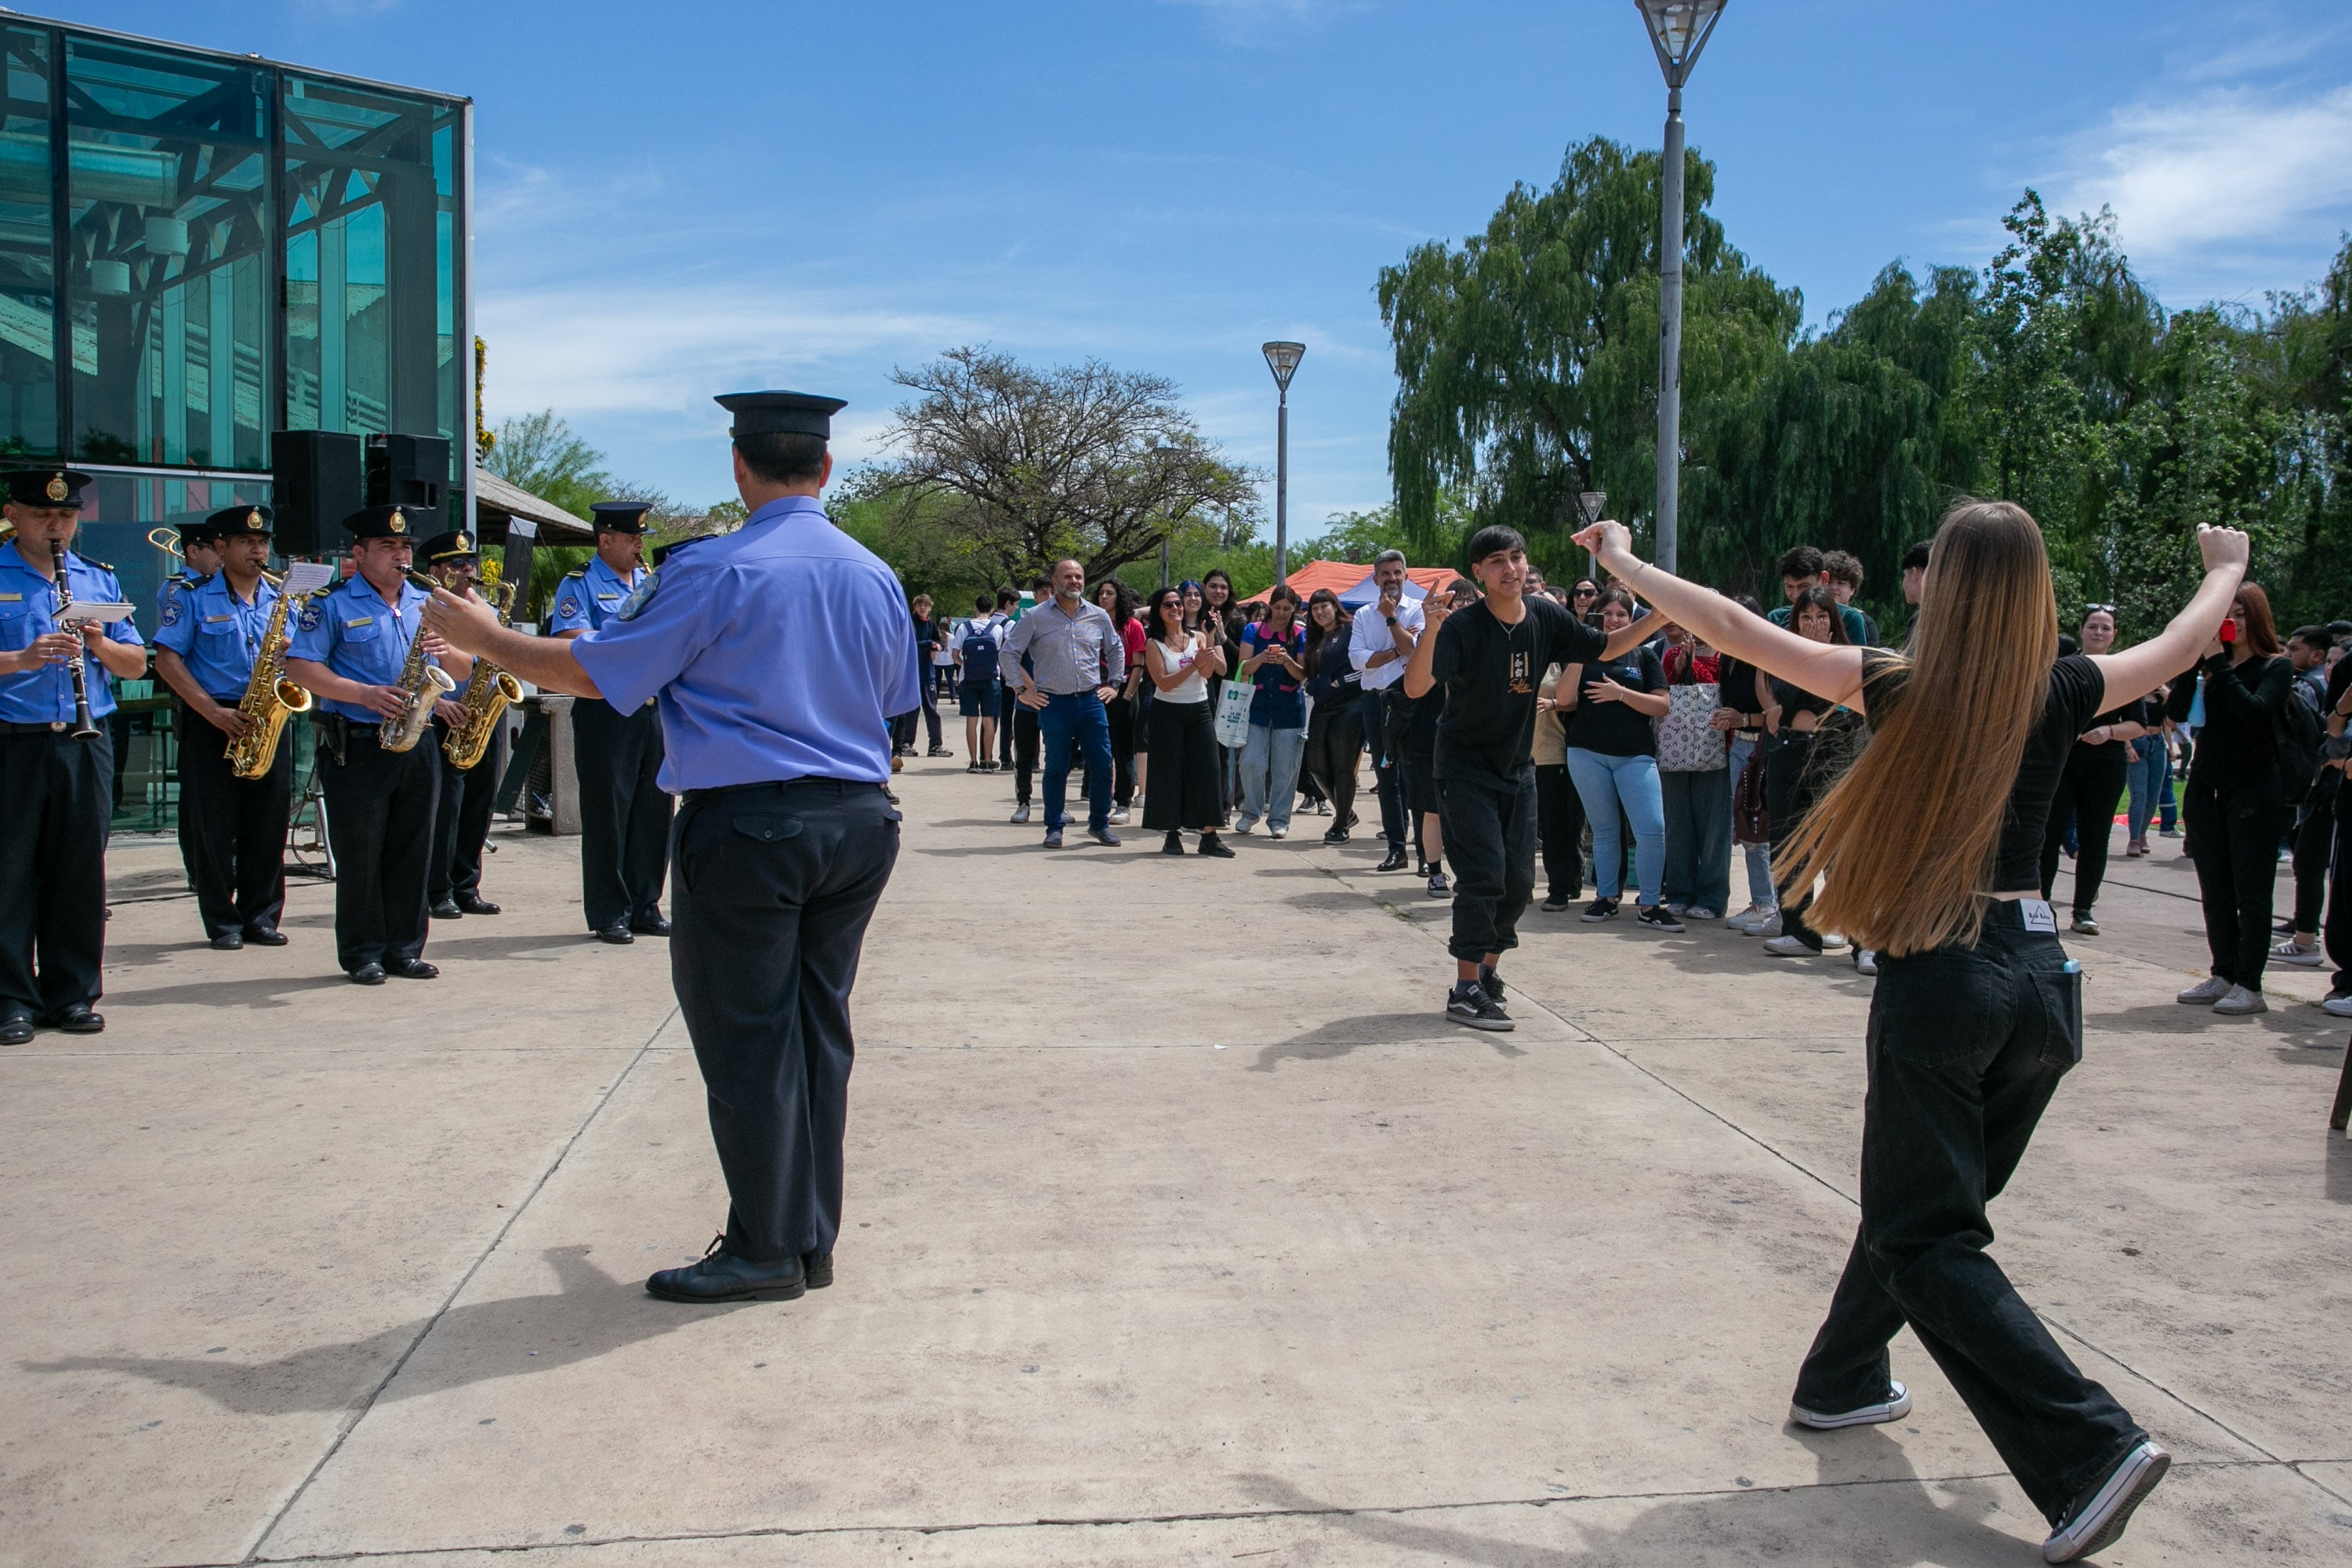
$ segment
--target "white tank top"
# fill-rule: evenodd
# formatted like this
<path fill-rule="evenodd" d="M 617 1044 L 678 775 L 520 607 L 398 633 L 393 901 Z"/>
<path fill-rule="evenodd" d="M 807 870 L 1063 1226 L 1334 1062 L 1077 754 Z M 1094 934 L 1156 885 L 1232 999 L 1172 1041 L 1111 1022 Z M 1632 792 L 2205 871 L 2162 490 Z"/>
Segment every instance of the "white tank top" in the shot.
<path fill-rule="evenodd" d="M 1205 678 L 1193 668 L 1193 652 L 1188 642 L 1181 647 L 1171 645 L 1161 639 L 1154 639 L 1166 664 L 1174 668 L 1192 670 L 1187 679 L 1173 688 L 1156 689 L 1153 700 L 1179 704 L 1198 704 L 1207 701 L 1207 685 Z"/>

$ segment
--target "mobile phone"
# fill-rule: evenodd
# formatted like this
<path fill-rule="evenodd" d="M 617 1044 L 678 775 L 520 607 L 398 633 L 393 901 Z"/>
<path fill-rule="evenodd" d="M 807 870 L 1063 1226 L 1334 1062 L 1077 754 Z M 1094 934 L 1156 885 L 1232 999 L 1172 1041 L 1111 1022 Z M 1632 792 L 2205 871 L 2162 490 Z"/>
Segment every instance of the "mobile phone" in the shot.
<path fill-rule="evenodd" d="M 2237 639 L 2237 627 L 2234 619 L 2225 618 L 2217 634 L 2218 640 L 2225 646 L 2233 644 Z"/>

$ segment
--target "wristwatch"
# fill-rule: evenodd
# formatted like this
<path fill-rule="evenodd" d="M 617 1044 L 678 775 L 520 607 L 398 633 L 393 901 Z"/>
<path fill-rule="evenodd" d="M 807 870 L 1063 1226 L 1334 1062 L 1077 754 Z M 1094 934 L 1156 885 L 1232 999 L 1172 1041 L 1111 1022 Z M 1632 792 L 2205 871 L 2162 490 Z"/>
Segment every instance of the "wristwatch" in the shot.
<path fill-rule="evenodd" d="M 1396 616 L 1392 614 L 1384 616 L 1384 620 L 1390 627 L 1394 628 L 1398 624 Z"/>

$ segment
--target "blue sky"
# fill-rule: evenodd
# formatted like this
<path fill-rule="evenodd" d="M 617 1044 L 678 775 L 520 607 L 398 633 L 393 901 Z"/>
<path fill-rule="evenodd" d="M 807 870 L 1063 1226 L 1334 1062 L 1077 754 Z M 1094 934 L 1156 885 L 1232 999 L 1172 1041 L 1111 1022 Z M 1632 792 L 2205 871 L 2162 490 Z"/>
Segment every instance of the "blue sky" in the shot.
<path fill-rule="evenodd" d="M 1596 133 L 1654 146 L 1664 93 L 1632 0 L 1142 0 L 628 5 L 595 0 L 87 0 L 73 20 L 469 95 L 478 101 L 477 300 L 490 353 L 491 416 L 552 406 L 609 454 L 613 470 L 697 503 L 728 492 L 716 391 L 783 385 L 851 399 L 836 428 L 845 458 L 868 456 L 899 395 L 887 376 L 956 343 L 985 342 L 1041 363 L 1092 357 L 1173 377 L 1205 430 L 1240 458 L 1272 468 L 1275 395 L 1258 343 L 1295 336 L 1309 347 L 1293 388 L 1291 518 L 1304 538 L 1331 511 L 1384 502 L 1390 354 L 1372 291 L 1377 271 L 1422 240 L 1477 231 L 1514 180 L 1549 184 L 1569 142 Z M 1886 262 L 1981 264 L 1999 241 L 1998 218 L 2028 183 L 2066 213 L 2115 205 L 2126 247 L 2168 304 L 2247 300 L 2316 279 L 2352 213 L 2352 12 L 2263 0 L 1981 0 L 1967 7 L 1853 0 L 1733 0 L 1686 95 L 1692 144 L 1718 163 L 1717 211 L 1735 242 L 1822 318 L 1855 298 Z"/>

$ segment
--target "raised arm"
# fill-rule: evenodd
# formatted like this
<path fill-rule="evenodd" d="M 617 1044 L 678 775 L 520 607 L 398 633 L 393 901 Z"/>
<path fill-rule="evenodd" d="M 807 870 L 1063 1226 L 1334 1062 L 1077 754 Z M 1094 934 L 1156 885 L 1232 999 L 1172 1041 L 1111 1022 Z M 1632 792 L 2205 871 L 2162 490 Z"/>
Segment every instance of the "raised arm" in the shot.
<path fill-rule="evenodd" d="M 2198 525 L 2197 539 L 2205 567 L 2205 577 L 2189 602 L 2158 636 L 2121 652 L 2090 657 L 2105 681 L 2100 710 L 2109 710 L 2154 691 L 2158 685 L 2192 668 L 2201 657 L 2219 650 L 2214 636 L 2228 613 L 2244 574 L 2250 553 L 2250 538 L 2242 531 Z M 2183 699 L 2178 717 L 2185 717 L 2188 704 Z"/>
<path fill-rule="evenodd" d="M 1574 536 L 1613 574 L 1625 580 L 1629 589 L 1703 642 L 1805 689 L 1859 712 L 1864 710 L 1862 693 L 1863 650 L 1857 647 L 1816 643 L 1750 614 L 1715 591 L 1690 584 L 1633 555 L 1630 531 L 1621 523 L 1604 520 Z M 1637 641 L 1648 616 L 1609 639 L 1612 658 Z"/>

